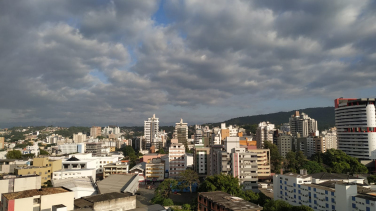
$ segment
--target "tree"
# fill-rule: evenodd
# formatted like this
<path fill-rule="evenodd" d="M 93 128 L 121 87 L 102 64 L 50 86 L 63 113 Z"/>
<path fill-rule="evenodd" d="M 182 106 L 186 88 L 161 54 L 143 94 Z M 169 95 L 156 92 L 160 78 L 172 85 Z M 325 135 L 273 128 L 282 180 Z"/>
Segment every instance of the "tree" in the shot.
<path fill-rule="evenodd" d="M 178 183 L 176 180 L 172 179 L 166 179 L 161 183 L 160 183 L 154 193 L 155 195 L 153 199 L 152 198 L 152 202 L 163 202 L 164 199 L 169 199 L 169 197 L 173 190 L 177 188 L 178 184 Z"/>
<path fill-rule="evenodd" d="M 133 146 L 128 145 L 126 146 L 121 149 L 122 151 L 124 156 L 131 156 L 136 154 L 133 148 L 131 147 Z"/>
<path fill-rule="evenodd" d="M 243 193 L 242 188 L 239 184 L 239 179 L 229 175 L 219 174 L 221 175 L 208 176 L 203 183 L 200 184 L 199 188 L 199 192 L 200 192 L 223 191 L 232 195 L 239 196 L 239 197 L 244 196 L 244 191 Z"/>
<path fill-rule="evenodd" d="M 373 183 L 375 183 L 376 181 L 376 175 L 372 175 L 368 177 L 367 176 L 368 184 Z"/>
<path fill-rule="evenodd" d="M 100 140 L 104 139 L 106 137 L 100 136 L 95 137 Z"/>
<path fill-rule="evenodd" d="M 40 155 L 48 155 L 50 154 L 46 151 L 42 149 L 40 149 Z"/>
<path fill-rule="evenodd" d="M 22 158 L 22 155 L 20 151 L 18 150 L 11 150 L 13 151 L 8 151 L 6 155 L 6 158 L 9 159 L 18 159 Z"/>
<path fill-rule="evenodd" d="M 160 149 L 159 149 L 157 153 L 162 154 L 169 154 L 167 153 L 166 153 L 164 149 L 162 148 Z"/>
<path fill-rule="evenodd" d="M 322 164 L 312 161 L 310 161 L 306 160 L 301 167 L 301 169 L 306 169 L 308 174 L 312 174 L 322 172 L 326 172 L 326 170 Z"/>
<path fill-rule="evenodd" d="M 357 173 L 366 173 L 369 171 L 368 170 L 364 165 L 360 163 L 358 159 L 350 156 L 343 152 L 344 151 L 334 149 L 330 149 L 323 153 L 316 154 L 312 156 L 312 160 L 319 163 L 323 163 L 326 167 L 326 170 L 331 173 L 342 173 L 346 174 L 348 173 L 352 174 Z"/>
<path fill-rule="evenodd" d="M 280 155 L 278 149 L 278 147 L 274 144 L 269 141 L 264 141 L 264 148 L 266 149 L 270 149 L 270 153 L 271 167 L 272 172 L 276 173 L 280 173 L 279 172 L 282 167 L 282 163 L 283 159 Z"/>
<path fill-rule="evenodd" d="M 265 211 L 313 211 L 313 209 L 309 207 L 303 205 L 301 206 L 293 206 L 286 202 L 287 201 L 279 200 L 270 200 L 264 204 L 263 209 Z"/>
<path fill-rule="evenodd" d="M 199 182 L 199 178 L 198 174 L 194 171 L 190 169 L 186 169 L 186 170 L 180 173 L 179 174 L 179 181 L 181 182 L 181 186 L 183 189 L 189 187 L 190 191 L 191 194 L 192 192 L 192 185 Z"/>

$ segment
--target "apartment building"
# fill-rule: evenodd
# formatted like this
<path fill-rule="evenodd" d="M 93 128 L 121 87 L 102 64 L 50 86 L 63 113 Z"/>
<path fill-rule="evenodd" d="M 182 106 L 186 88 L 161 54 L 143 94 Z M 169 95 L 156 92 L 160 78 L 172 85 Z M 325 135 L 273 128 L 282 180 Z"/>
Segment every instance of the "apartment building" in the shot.
<path fill-rule="evenodd" d="M 375 103 L 375 98 L 369 98 L 351 99 L 339 98 L 334 101 L 335 107 L 335 124 L 337 131 L 338 149 L 351 156 L 361 159 L 376 159 L 376 136 Z"/>
<path fill-rule="evenodd" d="M 4 149 L 4 142 L 5 138 L 4 137 L 0 137 L 0 149 Z"/>
<path fill-rule="evenodd" d="M 329 149 L 337 149 L 338 145 L 337 140 L 337 129 L 334 127 L 328 130 L 322 131 L 321 136 L 322 137 L 323 137 L 325 141 L 327 151 Z"/>
<path fill-rule="evenodd" d="M 301 137 L 306 137 L 313 134 L 317 136 L 318 136 L 317 131 L 318 131 L 317 122 L 315 119 L 310 118 L 307 114 L 303 113 L 300 114 L 297 110 L 294 115 L 292 115 L 289 119 L 290 131 L 293 136 L 297 137 L 299 133 L 300 138 Z"/>
<path fill-rule="evenodd" d="M 211 148 L 207 147 L 203 147 L 203 145 L 199 146 L 197 144 L 194 150 L 193 159 L 194 172 L 195 170 L 200 177 L 204 177 L 210 175 L 209 173 L 210 169 L 210 157 L 211 159 L 210 152 Z"/>
<path fill-rule="evenodd" d="M 315 210 L 326 211 L 338 210 L 345 211 L 353 211 L 366 210 L 364 211 L 376 210 L 376 192 L 370 189 L 354 183 L 339 181 L 328 181 L 313 185 L 312 176 L 308 175 L 302 175 L 293 173 L 289 173 L 284 175 L 275 175 L 273 180 L 274 196 L 274 200 L 283 200 L 294 206 L 306 205 Z"/>
<path fill-rule="evenodd" d="M 15 175 L 21 176 L 30 175 L 37 175 L 41 176 L 41 180 L 42 184 L 52 179 L 52 173 L 61 169 L 62 167 L 62 160 L 50 160 L 47 158 L 34 158 L 33 161 L 33 166 L 30 166 L 16 167 L 14 171 Z"/>
<path fill-rule="evenodd" d="M 270 149 L 248 149 L 249 152 L 256 153 L 257 155 L 257 163 L 258 171 L 257 169 L 258 179 L 266 179 L 270 178 L 271 174 L 270 161 Z"/>
<path fill-rule="evenodd" d="M 182 118 L 179 123 L 176 123 L 174 133 L 174 138 L 177 139 L 178 139 L 178 143 L 187 144 L 188 138 L 188 123 L 184 123 Z"/>
<path fill-rule="evenodd" d="M 264 141 L 268 141 L 273 142 L 273 136 L 275 129 L 275 125 L 267 121 L 268 122 L 263 122 L 259 123 L 258 127 L 256 131 L 256 135 L 257 147 L 258 148 L 260 149 L 264 147 Z"/>
<path fill-rule="evenodd" d="M 149 150 L 152 145 L 152 138 L 156 136 L 154 135 L 157 134 L 159 130 L 159 118 L 156 118 L 154 113 L 153 116 L 146 121 L 144 121 L 144 129 L 145 145 L 145 149 L 148 150 Z"/>
<path fill-rule="evenodd" d="M 66 154 L 77 153 L 78 151 L 77 143 L 68 143 L 64 144 L 58 145 L 58 154 Z M 81 144 L 83 144 L 82 142 Z"/>
<path fill-rule="evenodd" d="M 162 181 L 164 180 L 165 166 L 165 162 L 163 159 L 159 158 L 153 158 L 151 162 L 145 164 L 145 180 L 148 181 Z"/>
<path fill-rule="evenodd" d="M 233 148 L 230 156 L 231 160 L 230 163 L 230 167 L 231 169 L 230 174 L 234 177 L 235 177 L 239 178 L 240 184 L 243 185 L 243 189 L 246 190 L 258 189 L 258 176 L 257 153 L 255 152 L 251 152 L 245 151 L 245 148 Z"/>
<path fill-rule="evenodd" d="M 55 188 L 48 188 L 27 190 L 18 192 L 2 194 L 2 211 L 14 211 L 37 210 L 56 210 L 56 207 L 63 208 L 63 210 L 74 210 L 74 192 L 68 189 L 61 187 L 57 187 Z"/>
<path fill-rule="evenodd" d="M 92 153 L 93 156 L 101 156 L 102 154 L 102 144 L 100 143 L 96 143 L 92 142 L 94 143 L 86 143 L 86 153 Z"/>
<path fill-rule="evenodd" d="M 290 135 L 284 134 L 282 134 L 278 136 L 277 143 L 278 150 L 280 155 L 285 158 L 287 153 L 291 151 L 292 151 L 293 147 L 293 137 Z"/>
<path fill-rule="evenodd" d="M 101 127 L 96 126 L 92 126 L 94 127 L 91 127 L 90 132 L 90 136 L 93 138 L 98 138 L 96 137 L 101 136 Z"/>
<path fill-rule="evenodd" d="M 210 146 L 210 156 L 209 175 L 215 175 L 220 174 L 222 162 L 221 163 L 222 157 L 222 150 L 223 146 L 221 145 L 214 145 Z"/>
<path fill-rule="evenodd" d="M 104 165 L 103 166 L 103 178 L 105 178 L 113 174 L 128 174 L 129 168 L 129 167 L 128 163 L 123 163 L 119 161 L 117 162 Z"/>
<path fill-rule="evenodd" d="M 198 205 L 197 210 L 200 211 L 260 211 L 264 208 L 260 206 L 247 201 L 241 198 L 233 196 L 227 193 L 220 191 L 214 191 L 212 192 L 202 192 L 198 194 Z"/>
<path fill-rule="evenodd" d="M 30 165 L 30 161 L 26 160 L 7 159 L 0 159 L 0 173 L 7 174 L 13 174 L 16 167 L 28 166 Z"/>
<path fill-rule="evenodd" d="M 76 143 L 82 143 L 86 141 L 87 139 L 87 135 L 82 133 L 83 132 L 80 132 L 76 134 L 73 134 L 73 142 Z"/>
<path fill-rule="evenodd" d="M 181 143 L 172 143 L 169 149 L 169 168 L 170 166 L 169 176 L 173 178 L 176 178 L 180 172 L 184 171 L 186 169 L 184 157 L 185 153 L 185 146 Z"/>

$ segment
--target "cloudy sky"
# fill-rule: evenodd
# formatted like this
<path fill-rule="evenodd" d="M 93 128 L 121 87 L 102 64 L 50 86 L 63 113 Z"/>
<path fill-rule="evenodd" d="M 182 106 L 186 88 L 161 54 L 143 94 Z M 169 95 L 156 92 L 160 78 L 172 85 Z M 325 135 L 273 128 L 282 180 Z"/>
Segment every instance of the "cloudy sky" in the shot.
<path fill-rule="evenodd" d="M 183 119 L 190 124 L 221 121 L 235 117 L 312 107 L 333 106 L 333 99 L 340 97 L 375 97 L 376 83 L 376 3 L 372 0 L 253 0 L 249 1 L 231 0 L 140 1 L 70 0 L 38 0 L 12 1 L 2 0 L 0 4 L 0 127 L 8 127 L 16 125 L 105 125 L 109 124 L 128 125 L 143 125 L 143 121 L 155 113 L 164 126 Z"/>

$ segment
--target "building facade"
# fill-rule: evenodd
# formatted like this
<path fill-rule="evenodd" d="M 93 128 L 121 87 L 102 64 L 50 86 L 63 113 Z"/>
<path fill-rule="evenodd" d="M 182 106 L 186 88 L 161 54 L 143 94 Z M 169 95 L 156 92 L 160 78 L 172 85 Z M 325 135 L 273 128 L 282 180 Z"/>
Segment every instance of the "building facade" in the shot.
<path fill-rule="evenodd" d="M 188 138 L 188 123 L 184 123 L 182 118 L 179 123 L 176 123 L 175 128 L 174 134 L 174 138 L 178 139 L 178 143 L 187 144 Z"/>
<path fill-rule="evenodd" d="M 148 150 L 149 150 L 152 145 L 152 138 L 156 136 L 154 135 L 157 134 L 159 130 L 159 118 L 156 118 L 154 113 L 153 116 L 146 121 L 144 121 L 144 129 L 145 145 L 145 149 Z"/>
<path fill-rule="evenodd" d="M 361 159 L 376 159 L 376 136 L 375 103 L 375 98 L 348 99 L 340 98 L 335 100 L 335 124 L 337 131 L 338 149 L 351 156 Z"/>
<path fill-rule="evenodd" d="M 264 147 L 264 141 L 269 141 L 273 143 L 273 134 L 275 130 L 275 125 L 268 122 L 260 122 L 256 131 L 256 135 L 257 147 L 258 148 L 260 149 Z"/>
<path fill-rule="evenodd" d="M 117 162 L 104 165 L 103 166 L 103 178 L 105 178 L 109 176 L 109 175 L 116 174 L 128 174 L 129 168 L 129 167 L 128 163 L 123 163 L 119 161 Z"/>
<path fill-rule="evenodd" d="M 315 133 L 317 133 L 318 129 L 317 125 L 317 121 L 309 117 L 307 114 L 303 113 L 300 114 L 297 110 L 294 115 L 292 115 L 289 119 L 290 131 L 293 136 L 297 137 L 299 133 L 299 137 L 306 137 L 310 135 L 319 135 Z"/>
<path fill-rule="evenodd" d="M 90 136 L 93 138 L 98 138 L 96 137 L 101 136 L 101 127 L 96 126 L 92 126 L 94 127 L 91 127 L 90 132 Z"/>
<path fill-rule="evenodd" d="M 148 181 L 162 181 L 164 180 L 165 166 L 165 161 L 160 158 L 153 158 L 151 162 L 145 164 L 145 180 Z"/>
<path fill-rule="evenodd" d="M 243 199 L 238 197 L 235 197 L 227 193 L 220 191 L 214 191 L 212 192 L 202 192 L 198 194 L 198 205 L 197 210 L 200 211 L 260 211 L 264 209 L 261 206 L 254 204 Z"/>
<path fill-rule="evenodd" d="M 277 144 L 278 150 L 280 155 L 285 158 L 287 153 L 291 151 L 292 151 L 293 147 L 293 137 L 291 135 L 287 135 L 283 134 L 279 136 L 278 135 Z"/>
<path fill-rule="evenodd" d="M 170 169 L 169 172 L 169 176 L 172 178 L 177 178 L 178 174 L 186 169 L 185 162 L 184 157 L 185 159 L 185 146 L 181 143 L 172 143 L 169 149 L 169 165 Z"/>
<path fill-rule="evenodd" d="M 210 159 L 211 157 L 210 152 L 211 148 L 207 147 L 200 146 L 196 145 L 195 150 L 194 148 L 193 163 L 194 169 L 197 174 L 202 177 L 203 176 L 204 177 L 210 175 L 209 170 L 210 172 Z"/>

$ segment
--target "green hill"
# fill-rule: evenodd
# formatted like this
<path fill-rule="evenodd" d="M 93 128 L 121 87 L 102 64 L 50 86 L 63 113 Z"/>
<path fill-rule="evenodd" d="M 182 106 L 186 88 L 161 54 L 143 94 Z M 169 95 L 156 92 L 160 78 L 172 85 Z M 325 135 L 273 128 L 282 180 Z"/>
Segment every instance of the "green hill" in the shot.
<path fill-rule="evenodd" d="M 294 114 L 295 110 L 291 111 L 285 112 L 280 112 L 268 114 L 249 116 L 233 118 L 224 122 L 228 125 L 250 125 L 257 124 L 263 121 L 268 121 L 277 126 L 283 123 L 288 123 L 290 117 Z M 334 107 L 320 107 L 316 108 L 312 108 L 300 109 L 300 113 L 306 113 L 310 117 L 318 121 L 318 127 L 320 131 L 327 129 L 334 126 L 335 122 Z M 207 125 L 219 126 L 221 123 L 212 123 Z"/>

